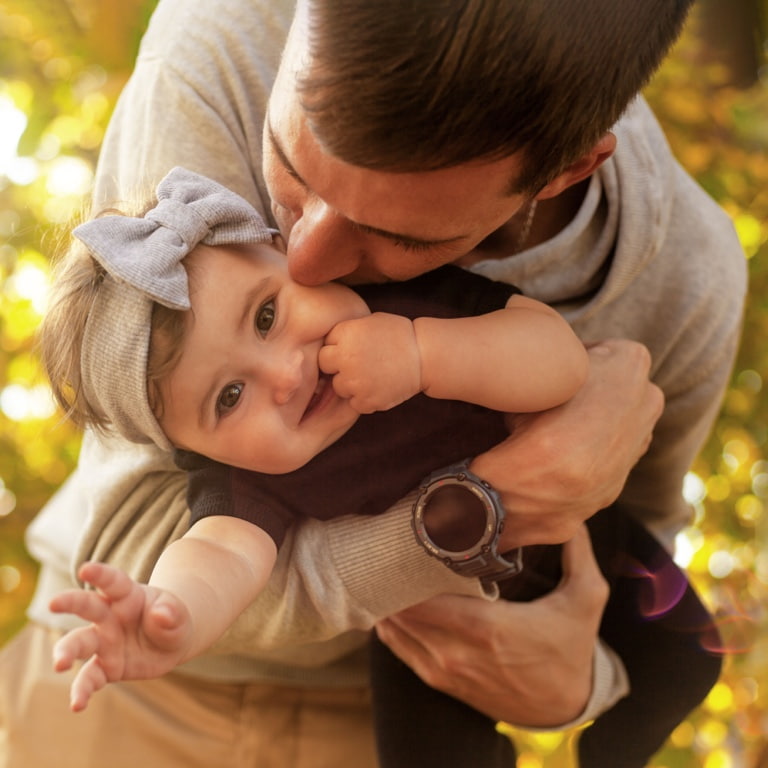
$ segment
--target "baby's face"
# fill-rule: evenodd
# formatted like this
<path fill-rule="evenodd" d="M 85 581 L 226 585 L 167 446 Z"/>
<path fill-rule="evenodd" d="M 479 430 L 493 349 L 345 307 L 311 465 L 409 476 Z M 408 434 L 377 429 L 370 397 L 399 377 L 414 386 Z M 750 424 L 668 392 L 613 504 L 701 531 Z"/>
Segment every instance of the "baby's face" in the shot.
<path fill-rule="evenodd" d="M 187 259 L 192 310 L 186 317 L 187 326 L 180 362 L 160 385 L 164 412 L 159 422 L 173 444 L 227 464 L 272 474 L 284 473 L 299 468 L 345 433 L 359 416 L 346 401 L 335 395 L 330 378 L 318 368 L 318 354 L 330 329 L 341 320 L 362 317 L 370 313 L 362 299 L 350 289 L 333 283 L 310 288 L 291 281 L 284 256 L 271 245 L 258 244 L 245 247 L 198 247 Z"/>

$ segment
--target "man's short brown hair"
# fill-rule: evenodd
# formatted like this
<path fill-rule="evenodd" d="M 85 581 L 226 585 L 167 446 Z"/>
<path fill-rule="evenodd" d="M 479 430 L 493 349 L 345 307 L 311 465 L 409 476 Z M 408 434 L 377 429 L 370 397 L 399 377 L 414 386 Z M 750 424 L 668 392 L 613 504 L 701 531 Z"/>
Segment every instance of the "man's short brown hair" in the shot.
<path fill-rule="evenodd" d="M 327 151 L 348 163 L 372 169 L 395 171 L 436 170 L 477 159 L 494 160 L 525 150 L 523 170 L 515 191 L 536 192 L 597 143 L 648 80 L 678 34 L 693 0 L 372 0 L 310 0 L 309 63 L 299 82 L 300 99 L 314 134 Z"/>

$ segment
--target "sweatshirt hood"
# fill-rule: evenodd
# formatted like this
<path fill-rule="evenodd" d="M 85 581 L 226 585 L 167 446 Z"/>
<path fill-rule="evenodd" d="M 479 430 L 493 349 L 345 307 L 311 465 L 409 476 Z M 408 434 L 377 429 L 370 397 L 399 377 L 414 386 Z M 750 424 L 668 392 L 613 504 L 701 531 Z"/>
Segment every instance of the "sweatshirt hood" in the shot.
<path fill-rule="evenodd" d="M 621 295 L 657 255 L 664 241 L 672 206 L 670 197 L 674 189 L 675 162 L 668 150 L 659 151 L 660 145 L 666 146 L 666 139 L 650 109 L 642 98 L 638 96 L 612 130 L 617 136 L 617 151 L 591 178 L 582 204 L 575 218 L 553 238 L 530 249 L 506 258 L 478 262 L 472 269 L 493 279 L 513 283 L 526 295 L 554 306 L 571 321 L 583 321 Z"/>

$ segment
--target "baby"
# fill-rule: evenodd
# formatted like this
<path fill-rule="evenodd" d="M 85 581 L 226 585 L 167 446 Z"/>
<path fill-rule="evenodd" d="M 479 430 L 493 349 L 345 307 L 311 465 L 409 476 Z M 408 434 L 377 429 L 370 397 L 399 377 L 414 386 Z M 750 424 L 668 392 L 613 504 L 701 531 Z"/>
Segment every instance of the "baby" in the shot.
<path fill-rule="evenodd" d="M 265 225 L 251 204 L 210 180 L 177 167 L 157 187 L 158 204 L 143 216 L 105 215 L 74 229 L 77 240 L 59 271 L 42 332 L 43 355 L 56 398 L 78 425 L 115 431 L 130 440 L 177 451 L 178 464 L 190 470 L 191 528 L 162 554 L 146 586 L 105 564 L 85 563 L 78 576 L 99 591 L 72 590 L 53 599 L 51 610 L 74 613 L 92 624 L 71 631 L 55 645 L 55 669 L 68 670 L 76 659 L 87 659 L 72 684 L 72 709 L 83 710 L 92 694 L 111 681 L 159 676 L 207 649 L 256 596 L 268 579 L 285 529 L 299 513 L 325 517 L 343 513 L 384 511 L 430 471 L 470 456 L 503 439 L 503 414 L 543 410 L 567 401 L 582 386 L 588 367 L 584 347 L 557 312 L 504 286 L 449 267 L 410 282 L 355 290 L 337 283 L 308 288 L 290 280 L 279 237 Z M 466 427 L 470 412 L 486 424 L 492 411 L 492 436 L 455 442 L 447 453 L 432 441 L 424 466 L 409 464 L 399 482 L 385 483 L 385 494 L 359 497 L 366 509 L 350 504 L 333 507 L 310 496 L 310 509 L 299 508 L 301 476 L 318 461 L 350 450 L 341 437 L 354 435 L 360 414 L 399 412 L 403 405 L 422 403 L 416 396 L 454 410 L 456 401 L 471 404 L 452 418 Z M 391 455 L 388 437 L 403 431 L 391 428 L 360 433 Z M 348 468 L 346 494 L 366 485 L 343 459 L 329 459 Z M 464 303 L 461 309 L 441 307 L 441 294 Z M 442 412 L 429 417 L 443 430 L 451 425 Z M 519 571 L 518 560 L 511 558 L 508 575 Z"/>

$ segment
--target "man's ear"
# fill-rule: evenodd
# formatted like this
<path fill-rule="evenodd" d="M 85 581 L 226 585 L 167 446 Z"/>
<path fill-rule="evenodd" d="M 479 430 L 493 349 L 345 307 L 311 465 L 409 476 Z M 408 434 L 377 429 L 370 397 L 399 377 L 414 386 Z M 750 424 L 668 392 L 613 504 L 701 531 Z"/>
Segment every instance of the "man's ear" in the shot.
<path fill-rule="evenodd" d="M 570 165 L 559 175 L 544 187 L 540 191 L 536 196 L 537 201 L 555 197 L 565 190 L 586 178 L 596 171 L 598 167 L 614 153 L 617 143 L 615 135 L 608 131 L 592 148 L 589 152 Z"/>

